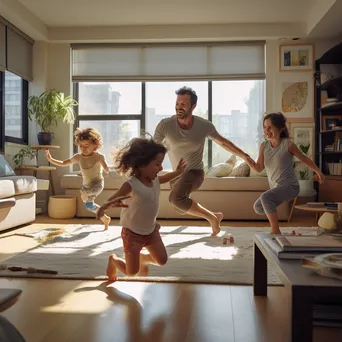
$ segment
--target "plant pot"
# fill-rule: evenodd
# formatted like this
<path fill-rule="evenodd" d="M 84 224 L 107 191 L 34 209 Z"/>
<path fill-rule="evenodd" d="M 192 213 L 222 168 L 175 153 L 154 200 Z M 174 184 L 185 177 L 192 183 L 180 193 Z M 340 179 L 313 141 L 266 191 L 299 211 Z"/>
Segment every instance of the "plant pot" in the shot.
<path fill-rule="evenodd" d="M 313 188 L 313 180 L 311 179 L 309 180 L 299 180 L 300 192 L 300 194 L 299 195 L 304 197 L 305 196 L 311 196 L 315 195 L 315 192 Z"/>
<path fill-rule="evenodd" d="M 53 133 L 47 132 L 39 132 L 37 135 L 39 145 L 51 145 L 52 143 Z"/>
<path fill-rule="evenodd" d="M 24 156 L 23 159 L 22 163 L 23 167 L 37 167 L 37 160 L 36 156 Z"/>

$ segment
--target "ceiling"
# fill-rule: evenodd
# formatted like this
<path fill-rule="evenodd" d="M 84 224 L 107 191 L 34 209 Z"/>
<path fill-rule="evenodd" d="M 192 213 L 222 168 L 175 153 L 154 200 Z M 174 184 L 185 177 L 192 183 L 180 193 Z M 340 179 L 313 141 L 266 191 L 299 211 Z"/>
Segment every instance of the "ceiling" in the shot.
<path fill-rule="evenodd" d="M 260 23 L 283 22 L 302 22 L 308 19 L 308 9 L 319 0 L 217 0 L 132 0 L 30 0 L 17 0 L 49 27 L 56 27 L 67 26 L 71 27 L 80 26 L 145 25 L 176 24 L 211 24 L 234 23 Z"/>
<path fill-rule="evenodd" d="M 300 37 L 335 37 L 342 33 L 342 28 L 338 23 L 342 15 L 342 0 L 203 0 L 56 0 L 0 0 L 0 14 L 34 39 L 61 42 L 113 41 L 152 40 L 193 40 L 274 39 Z"/>

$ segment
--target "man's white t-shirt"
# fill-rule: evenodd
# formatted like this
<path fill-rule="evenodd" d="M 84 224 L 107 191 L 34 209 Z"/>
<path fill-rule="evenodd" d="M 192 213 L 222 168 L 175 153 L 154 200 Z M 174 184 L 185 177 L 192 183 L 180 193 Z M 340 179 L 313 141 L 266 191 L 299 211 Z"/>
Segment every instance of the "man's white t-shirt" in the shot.
<path fill-rule="evenodd" d="M 160 183 L 158 177 L 152 181 L 152 188 L 145 185 L 138 179 L 134 175 L 127 181 L 132 189 L 131 197 L 123 202 L 128 205 L 128 208 L 122 208 L 121 212 L 120 221 L 121 226 L 128 229 L 137 234 L 144 235 L 149 235 L 154 231 L 156 224 L 156 220 L 159 208 Z"/>
<path fill-rule="evenodd" d="M 181 158 L 183 158 L 186 164 L 186 168 L 185 171 L 193 169 L 203 169 L 203 155 L 205 140 L 207 138 L 215 139 L 219 137 L 219 134 L 213 124 L 207 120 L 197 116 L 193 116 L 193 126 L 189 129 L 183 129 L 179 126 L 176 115 L 161 120 L 155 131 L 154 139 L 158 142 L 163 143 L 164 140 L 173 169 L 175 170 Z"/>

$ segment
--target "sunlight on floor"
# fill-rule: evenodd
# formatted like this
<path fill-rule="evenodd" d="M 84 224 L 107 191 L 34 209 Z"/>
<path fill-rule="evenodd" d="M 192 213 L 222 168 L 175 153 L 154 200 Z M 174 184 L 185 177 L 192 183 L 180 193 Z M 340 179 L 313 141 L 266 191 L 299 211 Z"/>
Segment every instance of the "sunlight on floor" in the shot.
<path fill-rule="evenodd" d="M 198 259 L 215 260 L 213 259 L 222 260 L 232 260 L 238 252 L 238 248 L 234 246 L 225 246 L 221 247 L 217 246 L 208 246 L 205 242 L 196 243 L 182 248 L 179 252 L 174 254 L 170 256 L 170 258 L 181 259 Z"/>

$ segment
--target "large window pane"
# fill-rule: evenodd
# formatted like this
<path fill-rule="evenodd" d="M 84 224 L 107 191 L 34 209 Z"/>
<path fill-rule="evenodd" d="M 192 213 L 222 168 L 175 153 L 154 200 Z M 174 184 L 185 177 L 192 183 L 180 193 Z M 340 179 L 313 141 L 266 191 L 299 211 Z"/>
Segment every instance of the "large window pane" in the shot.
<path fill-rule="evenodd" d="M 153 136 L 157 125 L 163 118 L 169 117 L 175 114 L 175 110 L 176 96 L 175 91 L 184 86 L 190 87 L 195 90 L 198 96 L 198 102 L 193 114 L 206 118 L 208 118 L 208 82 L 204 81 L 192 82 L 146 82 L 146 131 Z M 171 169 L 171 165 L 167 155 L 163 164 L 164 169 L 169 170 Z M 207 165 L 207 157 L 205 162 Z"/>
<path fill-rule="evenodd" d="M 97 129 L 101 133 L 103 140 L 103 145 L 99 151 L 105 155 L 109 165 L 113 165 L 112 155 L 113 151 L 118 148 L 122 147 L 131 139 L 140 135 L 140 121 L 136 120 L 119 120 L 91 121 L 81 120 L 79 124 L 80 128 L 87 128 L 91 127 Z"/>
<path fill-rule="evenodd" d="M 10 137 L 19 138 L 23 138 L 23 134 L 22 130 L 23 124 L 23 118 L 22 95 L 22 78 L 10 72 L 6 71 L 5 74 L 5 135 Z"/>
<path fill-rule="evenodd" d="M 140 82 L 83 82 L 79 84 L 79 115 L 110 114 L 121 114 L 125 115 L 130 114 L 141 114 L 142 95 L 141 92 L 142 87 Z"/>
<path fill-rule="evenodd" d="M 258 157 L 259 146 L 262 140 L 262 119 L 264 112 L 264 81 L 260 80 L 245 80 L 243 81 L 214 81 L 212 85 L 213 91 L 213 122 L 220 134 L 230 140 L 253 158 Z M 230 154 L 218 145 L 213 142 L 212 157 L 212 165 L 223 162 L 228 159 Z"/>

